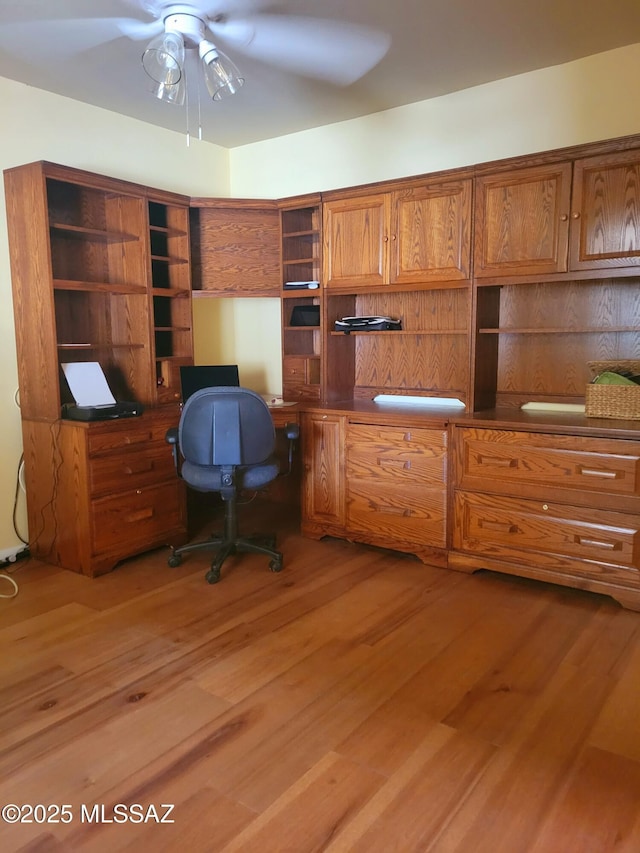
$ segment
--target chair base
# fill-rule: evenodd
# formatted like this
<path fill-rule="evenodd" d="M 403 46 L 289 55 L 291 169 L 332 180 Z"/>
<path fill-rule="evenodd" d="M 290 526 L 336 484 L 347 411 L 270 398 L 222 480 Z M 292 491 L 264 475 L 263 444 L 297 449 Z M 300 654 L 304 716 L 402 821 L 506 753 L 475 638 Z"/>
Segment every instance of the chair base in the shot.
<path fill-rule="evenodd" d="M 246 537 L 237 536 L 229 538 L 215 535 L 207 540 L 172 549 L 172 553 L 168 560 L 168 566 L 177 568 L 182 562 L 182 556 L 188 552 L 215 549 L 217 552 L 212 561 L 211 566 L 205 577 L 208 583 L 213 584 L 220 580 L 220 573 L 223 562 L 230 556 L 237 553 L 258 553 L 271 557 L 269 567 L 272 572 L 281 572 L 283 556 L 275 547 L 275 536 L 258 535 Z"/>

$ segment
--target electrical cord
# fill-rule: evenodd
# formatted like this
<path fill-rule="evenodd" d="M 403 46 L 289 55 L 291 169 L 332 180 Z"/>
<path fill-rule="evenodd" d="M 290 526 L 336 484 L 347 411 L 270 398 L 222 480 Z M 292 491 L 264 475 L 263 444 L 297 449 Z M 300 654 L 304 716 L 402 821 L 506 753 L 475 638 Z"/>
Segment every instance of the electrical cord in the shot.
<path fill-rule="evenodd" d="M 0 598 L 6 599 L 10 599 L 16 597 L 18 593 L 19 589 L 18 585 L 12 577 L 4 572 L 0 572 L 0 581 L 4 580 L 8 582 L 13 587 L 13 591 L 10 593 L 6 593 L 0 592 Z"/>

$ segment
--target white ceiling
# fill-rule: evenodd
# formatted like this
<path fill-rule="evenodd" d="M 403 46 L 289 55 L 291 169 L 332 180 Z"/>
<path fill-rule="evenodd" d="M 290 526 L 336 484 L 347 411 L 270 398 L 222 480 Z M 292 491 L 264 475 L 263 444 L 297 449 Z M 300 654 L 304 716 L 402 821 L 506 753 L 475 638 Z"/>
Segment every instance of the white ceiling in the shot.
<path fill-rule="evenodd" d="M 220 12 L 237 11 L 241 6 L 273 12 L 335 19 L 372 26 L 391 35 L 390 51 L 372 71 L 346 88 L 288 73 L 220 45 L 241 69 L 247 82 L 237 95 L 218 103 L 201 97 L 201 118 L 204 139 L 229 148 L 416 102 L 539 68 L 546 67 L 640 41 L 640 0 L 382 0 L 285 0 L 267 5 L 265 0 L 220 0 Z M 67 19 L 127 17 L 149 22 L 152 18 L 143 11 L 143 0 L 0 0 L 0 75 L 183 133 L 187 128 L 186 109 L 158 101 L 146 92 L 147 79 L 139 59 L 147 41 L 134 41 L 119 35 L 111 20 L 61 23 Z M 192 91 L 190 124 L 192 134 L 197 128 L 197 103 Z M 637 79 L 629 82 L 629 97 L 636 97 Z"/>

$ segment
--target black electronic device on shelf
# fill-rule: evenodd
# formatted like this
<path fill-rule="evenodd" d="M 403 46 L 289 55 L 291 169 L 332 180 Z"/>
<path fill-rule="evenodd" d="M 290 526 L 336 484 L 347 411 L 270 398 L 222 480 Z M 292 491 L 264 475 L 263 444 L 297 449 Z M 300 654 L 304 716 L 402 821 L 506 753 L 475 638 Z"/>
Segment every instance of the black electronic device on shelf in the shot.
<path fill-rule="evenodd" d="M 340 331 L 348 334 L 351 332 L 401 330 L 402 326 L 401 320 L 395 318 L 384 316 L 348 316 L 335 321 L 334 327 L 335 331 Z"/>

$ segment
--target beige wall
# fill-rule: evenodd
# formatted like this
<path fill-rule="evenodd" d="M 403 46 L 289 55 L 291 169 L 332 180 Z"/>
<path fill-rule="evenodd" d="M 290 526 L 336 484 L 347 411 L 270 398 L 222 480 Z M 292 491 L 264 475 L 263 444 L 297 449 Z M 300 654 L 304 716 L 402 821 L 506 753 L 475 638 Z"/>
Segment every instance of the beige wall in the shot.
<path fill-rule="evenodd" d="M 32 161 L 47 160 L 191 195 L 205 196 L 210 195 L 224 196 L 229 194 L 229 164 L 228 151 L 217 146 L 195 142 L 187 149 L 184 135 L 162 130 L 147 124 L 0 78 L 0 101 L 2 112 L 0 124 L 0 170 Z M 0 313 L 0 425 L 0 483 L 0 558 L 14 552 L 20 543 L 13 530 L 12 515 L 16 477 L 22 448 L 19 411 L 14 401 L 17 385 L 17 374 L 4 197 L 4 188 L 0 183 L 0 301 L 3 307 Z M 20 533 L 25 536 L 24 494 L 20 491 L 18 517 Z"/>
<path fill-rule="evenodd" d="M 636 94 L 640 70 L 640 43 L 566 64 L 502 80 L 442 97 L 365 117 L 231 150 L 231 196 L 279 197 L 354 185 L 468 165 L 501 158 L 640 132 L 640 101 Z"/>
<path fill-rule="evenodd" d="M 198 196 L 280 197 L 420 173 L 640 132 L 640 101 L 633 95 L 640 70 L 640 44 L 367 117 L 227 151 L 199 142 L 186 149 L 185 137 L 1 79 L 0 168 L 45 159 Z M 239 362 L 242 381 L 267 394 L 281 391 L 279 300 L 199 300 L 193 300 L 197 361 Z M 0 557 L 16 543 L 11 520 L 15 479 L 21 447 L 18 409 L 12 400 L 17 386 L 13 319 L 9 309 L 0 314 L 0 352 L 4 369 L 0 373 L 0 475 L 5 486 L 0 495 Z M 4 306 L 11 306 L 4 199 L 0 204 L 0 297 Z"/>

